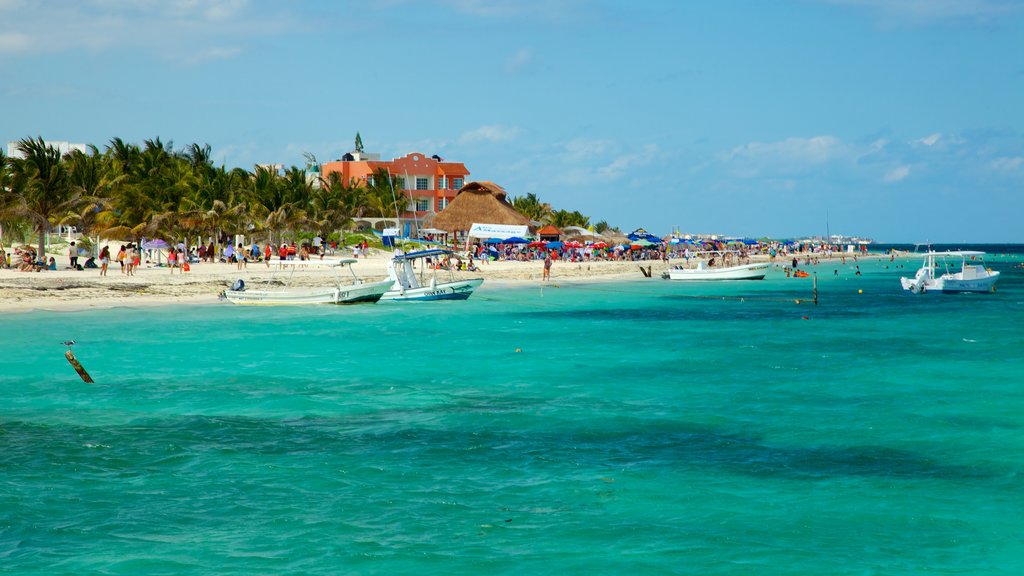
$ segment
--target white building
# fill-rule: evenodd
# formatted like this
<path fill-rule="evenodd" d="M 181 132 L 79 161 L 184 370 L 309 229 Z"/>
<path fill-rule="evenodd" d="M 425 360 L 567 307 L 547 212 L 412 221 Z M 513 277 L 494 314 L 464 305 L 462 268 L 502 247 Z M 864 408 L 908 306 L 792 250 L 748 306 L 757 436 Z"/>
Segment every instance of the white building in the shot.
<path fill-rule="evenodd" d="M 72 143 L 65 141 L 44 141 L 44 143 L 57 149 L 61 155 L 67 154 L 73 150 L 77 150 L 83 153 L 87 153 L 87 148 L 86 144 Z M 11 158 L 23 158 L 24 156 L 19 147 L 19 142 L 15 141 L 7 143 L 7 156 Z"/>

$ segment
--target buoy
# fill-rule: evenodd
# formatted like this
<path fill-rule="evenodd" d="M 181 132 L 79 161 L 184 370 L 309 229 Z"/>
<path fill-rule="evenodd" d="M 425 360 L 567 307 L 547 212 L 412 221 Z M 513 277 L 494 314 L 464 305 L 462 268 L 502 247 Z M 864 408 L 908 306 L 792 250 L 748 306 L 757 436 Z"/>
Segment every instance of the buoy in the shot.
<path fill-rule="evenodd" d="M 94 383 L 94 381 L 74 355 L 70 349 L 66 351 L 65 356 L 72 366 L 80 376 L 85 383 Z"/>
<path fill-rule="evenodd" d="M 863 290 L 861 289 L 859 289 L 858 292 L 858 294 L 863 294 Z"/>
<path fill-rule="evenodd" d="M 515 351 L 516 353 L 520 353 L 521 352 L 521 348 L 516 348 Z"/>

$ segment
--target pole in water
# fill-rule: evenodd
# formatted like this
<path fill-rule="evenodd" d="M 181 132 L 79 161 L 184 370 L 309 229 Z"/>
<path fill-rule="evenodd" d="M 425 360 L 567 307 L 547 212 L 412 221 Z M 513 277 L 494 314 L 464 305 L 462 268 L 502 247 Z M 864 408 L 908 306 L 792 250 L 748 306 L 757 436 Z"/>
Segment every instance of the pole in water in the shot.
<path fill-rule="evenodd" d="M 70 349 L 66 351 L 65 356 L 69 362 L 85 383 L 94 383 L 94 381 L 74 355 Z"/>
<path fill-rule="evenodd" d="M 817 276 L 816 271 L 813 278 L 813 296 L 814 304 L 817 305 L 818 303 L 818 295 L 817 280 Z"/>

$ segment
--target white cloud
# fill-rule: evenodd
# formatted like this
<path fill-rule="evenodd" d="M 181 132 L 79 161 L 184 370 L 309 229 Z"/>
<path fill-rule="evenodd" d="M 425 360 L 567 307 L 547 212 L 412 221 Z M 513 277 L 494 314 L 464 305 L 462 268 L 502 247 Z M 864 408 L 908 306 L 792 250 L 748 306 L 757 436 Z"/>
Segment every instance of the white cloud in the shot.
<path fill-rule="evenodd" d="M 182 62 L 188 65 L 195 65 L 210 61 L 232 58 L 242 53 L 241 47 L 210 47 L 182 58 Z"/>
<path fill-rule="evenodd" d="M 572 140 L 565 144 L 563 159 L 569 163 L 584 162 L 602 156 L 607 155 L 608 151 L 611 146 L 611 142 L 607 140 L 591 139 L 583 139 L 581 138 Z"/>
<path fill-rule="evenodd" d="M 907 165 L 901 165 L 891 170 L 885 174 L 883 181 L 887 183 L 893 183 L 902 181 L 910 175 L 912 169 Z"/>
<path fill-rule="evenodd" d="M 32 45 L 31 38 L 25 34 L 14 32 L 0 32 L 0 54 L 8 53 L 15 53 L 28 51 Z"/>
<path fill-rule="evenodd" d="M 783 162 L 792 165 L 807 165 L 820 164 L 848 154 L 848 147 L 844 145 L 836 138 L 832 136 L 817 136 L 809 138 L 792 137 L 780 141 L 764 143 L 760 142 L 752 142 L 733 149 L 724 157 L 725 161 Z"/>
<path fill-rule="evenodd" d="M 914 143 L 921 144 L 931 147 L 938 143 L 942 136 L 940 133 L 934 133 L 930 135 L 920 139 L 914 141 Z"/>
<path fill-rule="evenodd" d="M 629 154 L 624 154 L 616 156 L 610 163 L 600 167 L 597 171 L 598 175 L 604 178 L 615 179 L 619 178 L 636 169 L 643 166 L 650 165 L 656 158 L 658 151 L 658 147 L 652 143 L 643 148 L 640 152 Z"/>
<path fill-rule="evenodd" d="M 1012 172 L 1024 167 L 1024 157 L 1018 157 L 999 157 L 994 159 L 990 162 L 990 166 L 993 170 L 1001 172 Z"/>
<path fill-rule="evenodd" d="M 234 56 L 241 52 L 246 39 L 279 32 L 289 26 L 288 19 L 265 11 L 249 11 L 248 0 L 100 0 L 47 4 L 14 0 L 0 0 L 0 12 L 5 16 L 0 21 L 0 54 L 57 53 L 84 49 L 94 51 L 125 48 L 142 53 L 148 52 L 178 62 L 193 64 Z"/>
<path fill-rule="evenodd" d="M 458 142 L 462 144 L 490 143 L 508 141 L 513 140 L 518 137 L 521 131 L 518 127 L 509 127 L 498 125 L 485 125 L 465 133 L 460 136 Z"/>
<path fill-rule="evenodd" d="M 534 55 L 532 50 L 527 48 L 521 48 L 506 60 L 505 67 L 506 72 L 513 73 L 521 71 L 527 68 L 534 60 Z"/>
<path fill-rule="evenodd" d="M 978 25 L 989 24 L 1009 15 L 1018 14 L 1023 11 L 1021 3 L 1014 0 L 824 0 L 828 3 L 862 9 L 874 15 L 879 24 L 885 26 L 947 24 L 959 24 Z"/>

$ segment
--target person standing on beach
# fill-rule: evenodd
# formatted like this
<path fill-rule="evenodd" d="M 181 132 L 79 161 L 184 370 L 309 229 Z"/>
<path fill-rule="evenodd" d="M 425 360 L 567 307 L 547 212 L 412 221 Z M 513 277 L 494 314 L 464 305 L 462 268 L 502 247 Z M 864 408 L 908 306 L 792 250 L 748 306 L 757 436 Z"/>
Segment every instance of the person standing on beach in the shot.
<path fill-rule="evenodd" d="M 282 241 L 278 251 L 281 263 L 281 267 L 283 267 L 285 261 L 287 260 L 289 251 L 287 244 Z"/>
<path fill-rule="evenodd" d="M 125 245 L 121 245 L 118 253 L 115 259 L 120 263 L 122 275 L 126 273 L 125 267 L 126 257 L 126 249 Z"/>
<path fill-rule="evenodd" d="M 70 266 L 73 270 L 77 270 L 78 250 L 74 241 L 73 240 L 70 244 L 68 256 L 69 256 Z"/>
<path fill-rule="evenodd" d="M 133 244 L 129 243 L 126 247 L 124 253 L 125 253 L 124 262 L 124 268 L 126 275 L 131 276 L 133 275 L 134 253 L 135 252 Z"/>
<path fill-rule="evenodd" d="M 106 276 L 108 268 L 110 257 L 110 253 L 109 246 L 104 246 L 100 253 L 99 257 L 100 261 L 100 276 Z"/>
<path fill-rule="evenodd" d="M 543 275 L 542 279 L 545 281 L 550 281 L 550 273 L 552 262 L 550 252 L 547 252 L 545 256 L 544 262 Z"/>

